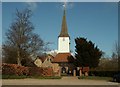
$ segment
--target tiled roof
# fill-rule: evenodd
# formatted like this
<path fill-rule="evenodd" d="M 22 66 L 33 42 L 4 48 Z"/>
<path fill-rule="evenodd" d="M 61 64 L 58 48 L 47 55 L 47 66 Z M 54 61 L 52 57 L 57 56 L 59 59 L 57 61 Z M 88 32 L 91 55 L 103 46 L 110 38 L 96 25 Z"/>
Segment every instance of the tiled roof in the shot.
<path fill-rule="evenodd" d="M 74 60 L 73 56 L 69 53 L 58 53 L 55 57 L 53 61 L 54 62 L 58 63 L 59 62 L 73 62 Z"/>
<path fill-rule="evenodd" d="M 38 59 L 42 59 L 41 60 L 43 63 L 46 59 L 46 57 L 42 57 Z"/>
<path fill-rule="evenodd" d="M 54 57 L 51 55 L 46 55 L 48 56 L 38 56 L 38 57 L 43 63 L 49 56 L 53 61 Z"/>
<path fill-rule="evenodd" d="M 34 60 L 39 59 L 43 62 L 46 60 L 46 56 L 36 56 L 38 57 Z"/>

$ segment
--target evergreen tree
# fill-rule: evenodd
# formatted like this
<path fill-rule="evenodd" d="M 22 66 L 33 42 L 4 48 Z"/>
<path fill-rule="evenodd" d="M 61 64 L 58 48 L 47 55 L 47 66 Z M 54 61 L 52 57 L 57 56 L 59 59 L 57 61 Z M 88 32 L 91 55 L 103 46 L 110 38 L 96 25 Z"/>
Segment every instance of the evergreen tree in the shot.
<path fill-rule="evenodd" d="M 100 59 L 102 55 L 102 51 L 100 51 L 100 50 L 97 46 L 96 47 L 94 43 L 91 42 L 93 41 L 87 41 L 87 39 L 85 38 L 76 38 L 75 41 L 76 44 L 75 49 L 76 47 L 75 51 L 76 51 L 75 55 L 76 59 L 75 60 L 75 64 L 76 66 L 80 66 L 84 67 L 89 66 L 90 68 L 94 68 L 98 66 L 99 62 L 99 58 Z"/>

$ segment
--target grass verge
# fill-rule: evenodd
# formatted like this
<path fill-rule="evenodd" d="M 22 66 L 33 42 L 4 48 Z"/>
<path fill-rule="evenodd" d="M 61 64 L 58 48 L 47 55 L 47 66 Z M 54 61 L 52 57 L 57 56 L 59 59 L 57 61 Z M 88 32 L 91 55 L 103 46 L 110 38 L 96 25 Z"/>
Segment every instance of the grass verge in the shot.
<path fill-rule="evenodd" d="M 2 75 L 2 79 L 22 79 L 29 78 L 33 79 L 31 78 L 36 79 L 61 79 L 61 77 L 59 76 L 24 76 L 26 75 L 21 76 L 11 75 Z"/>
<path fill-rule="evenodd" d="M 27 76 L 23 76 L 25 75 L 21 76 L 11 75 L 2 75 L 2 79 L 24 79 L 29 77 Z"/>
<path fill-rule="evenodd" d="M 59 76 L 32 76 L 29 78 L 40 79 L 61 79 L 61 77 Z"/>
<path fill-rule="evenodd" d="M 93 76 L 81 76 L 77 78 L 80 79 L 84 79 L 97 80 L 105 80 L 109 81 L 113 79 L 110 77 L 105 77 Z"/>

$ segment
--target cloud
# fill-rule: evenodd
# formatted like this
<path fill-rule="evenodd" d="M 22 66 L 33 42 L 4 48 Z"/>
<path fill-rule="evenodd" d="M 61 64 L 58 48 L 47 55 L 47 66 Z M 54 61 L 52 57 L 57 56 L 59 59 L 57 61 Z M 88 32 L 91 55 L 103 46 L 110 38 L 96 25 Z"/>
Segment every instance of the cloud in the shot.
<path fill-rule="evenodd" d="M 37 2 L 32 2 L 33 1 L 31 0 L 31 2 L 27 2 L 26 3 L 28 8 L 33 11 L 37 8 Z"/>
<path fill-rule="evenodd" d="M 45 53 L 50 54 L 55 57 L 57 55 L 58 51 L 59 50 L 52 50 Z"/>
<path fill-rule="evenodd" d="M 69 2 L 67 6 L 68 9 L 72 9 L 74 7 L 74 3 L 73 2 Z"/>

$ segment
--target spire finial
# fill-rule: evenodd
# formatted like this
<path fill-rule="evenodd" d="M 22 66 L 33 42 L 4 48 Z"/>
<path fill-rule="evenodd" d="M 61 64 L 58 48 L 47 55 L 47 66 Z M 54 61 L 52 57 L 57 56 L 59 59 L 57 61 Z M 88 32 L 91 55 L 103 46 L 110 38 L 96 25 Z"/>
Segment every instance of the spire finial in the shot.
<path fill-rule="evenodd" d="M 66 14 L 66 2 L 64 2 L 63 6 L 64 12 L 64 17 Z"/>
<path fill-rule="evenodd" d="M 67 3 L 65 1 L 63 5 L 64 11 L 66 10 L 66 7 Z"/>

